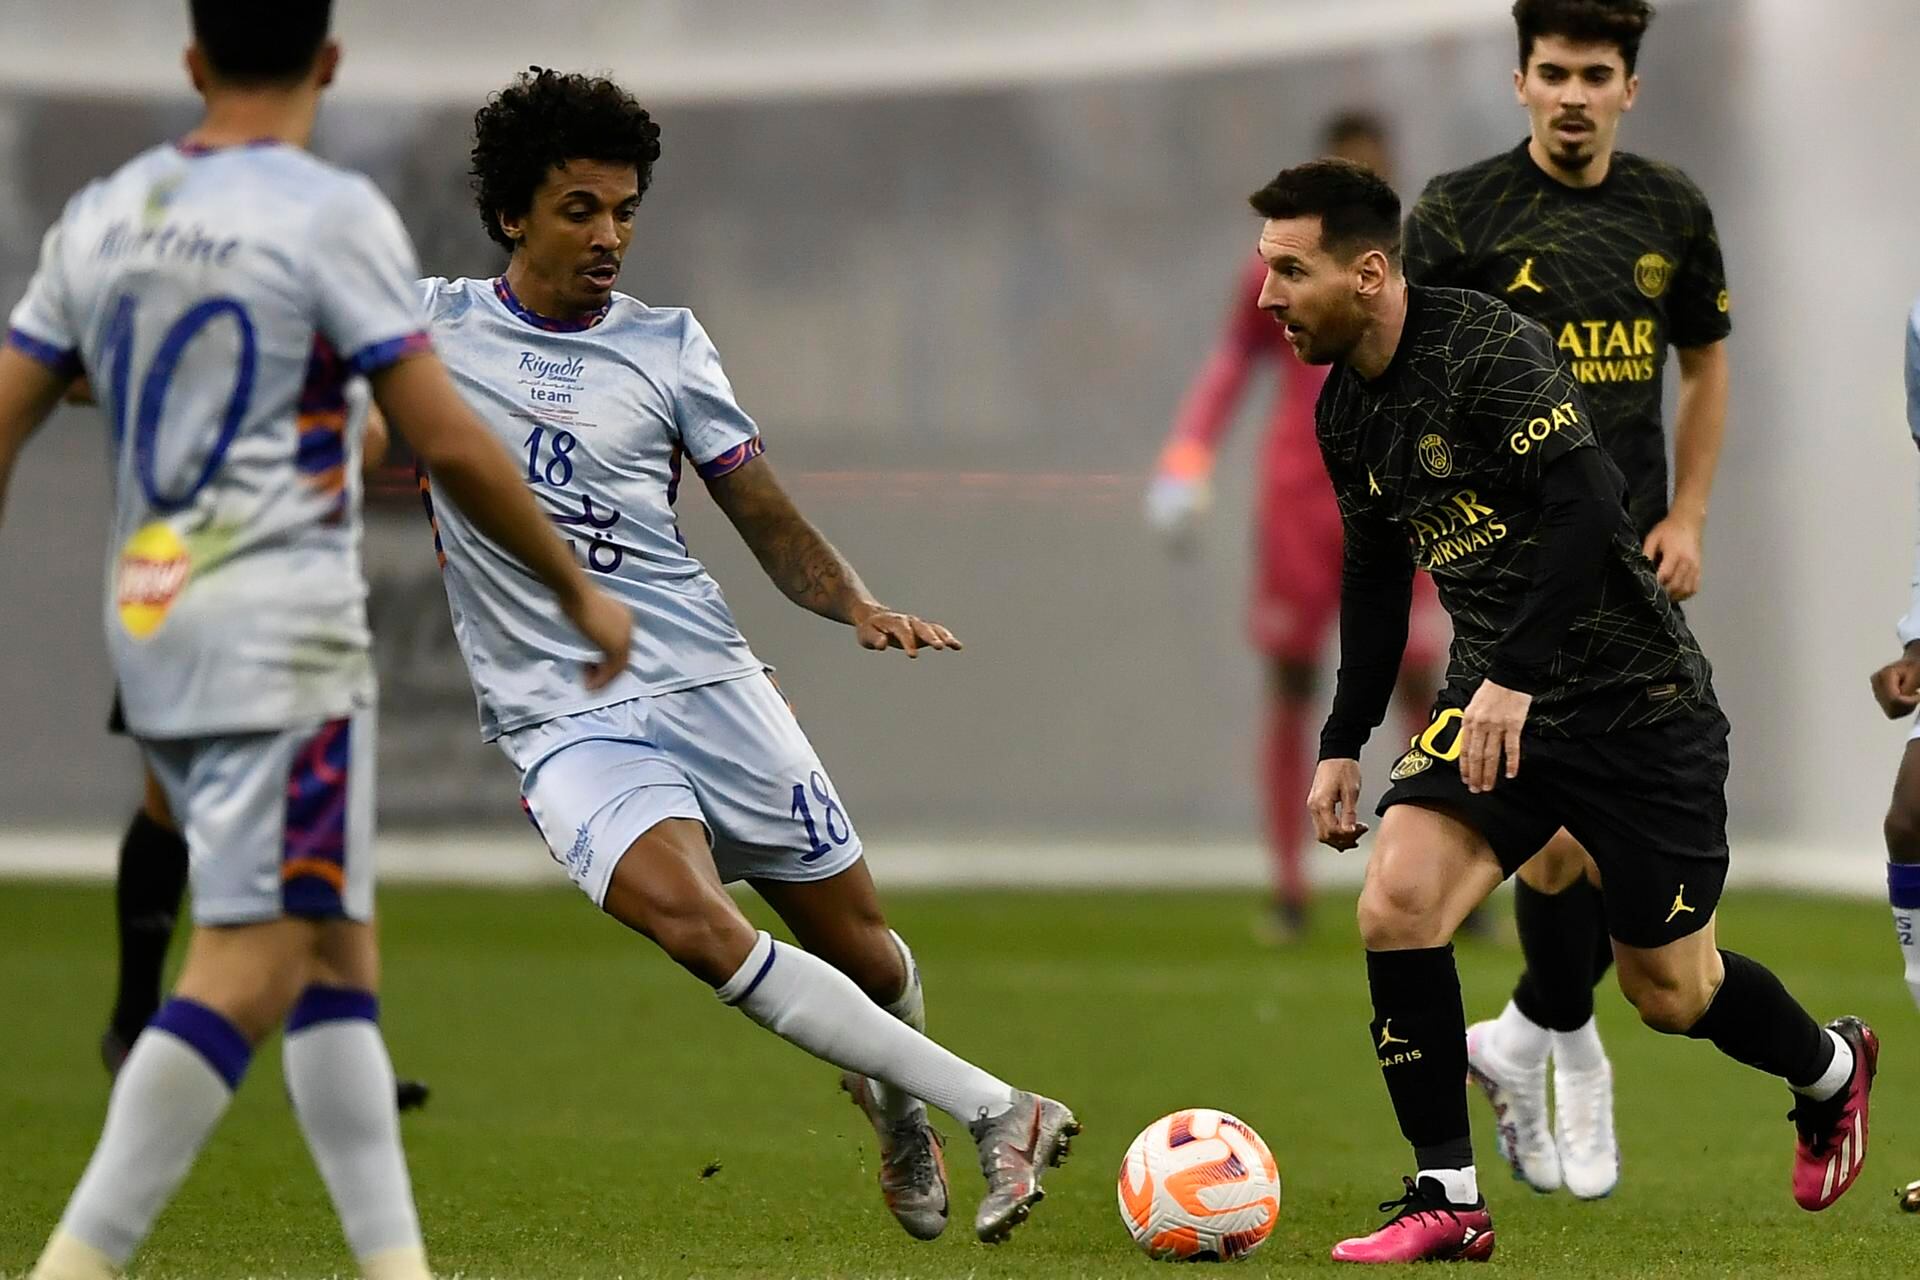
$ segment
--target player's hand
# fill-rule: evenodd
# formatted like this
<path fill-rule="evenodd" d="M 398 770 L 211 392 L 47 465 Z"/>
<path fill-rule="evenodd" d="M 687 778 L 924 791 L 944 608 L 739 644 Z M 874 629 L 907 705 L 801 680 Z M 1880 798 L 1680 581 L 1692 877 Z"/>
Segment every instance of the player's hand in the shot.
<path fill-rule="evenodd" d="M 870 606 L 855 622 L 857 640 L 862 647 L 873 650 L 896 648 L 904 650 L 909 658 L 916 658 L 921 648 L 959 651 L 964 647 L 949 629 L 939 624 L 880 606 Z"/>
<path fill-rule="evenodd" d="M 1920 641 L 1908 645 L 1901 658 L 1879 669 L 1870 678 L 1871 689 L 1884 714 L 1890 719 L 1897 719 L 1913 712 L 1920 704 Z"/>
<path fill-rule="evenodd" d="M 1675 603 L 1687 600 L 1699 590 L 1701 571 L 1703 530 L 1698 523 L 1676 515 L 1669 515 L 1649 532 L 1643 544 L 1643 552 L 1655 565 L 1659 584 Z"/>
<path fill-rule="evenodd" d="M 627 607 L 589 582 L 576 600 L 566 603 L 564 607 L 569 620 L 603 656 L 600 661 L 587 664 L 585 682 L 588 689 L 596 690 L 605 686 L 627 666 L 634 618 Z"/>
<path fill-rule="evenodd" d="M 1352 850 L 1368 829 L 1366 825 L 1358 821 L 1357 810 L 1361 785 L 1360 762 L 1352 759 L 1328 759 L 1320 762 L 1316 769 L 1308 798 L 1308 807 L 1318 841 L 1342 852 Z"/>
<path fill-rule="evenodd" d="M 1154 477 L 1148 488 L 1144 505 L 1145 516 L 1150 527 L 1163 538 L 1175 555 L 1190 555 L 1196 548 L 1202 519 L 1210 504 L 1210 489 L 1205 479 L 1185 478 L 1162 472 Z"/>
<path fill-rule="evenodd" d="M 1484 679 L 1464 712 L 1459 732 L 1461 750 L 1459 761 L 1461 776 L 1471 792 L 1476 794 L 1492 791 L 1501 772 L 1501 759 L 1505 757 L 1505 778 L 1514 778 L 1519 771 L 1521 737 L 1533 696 L 1509 689 Z"/>

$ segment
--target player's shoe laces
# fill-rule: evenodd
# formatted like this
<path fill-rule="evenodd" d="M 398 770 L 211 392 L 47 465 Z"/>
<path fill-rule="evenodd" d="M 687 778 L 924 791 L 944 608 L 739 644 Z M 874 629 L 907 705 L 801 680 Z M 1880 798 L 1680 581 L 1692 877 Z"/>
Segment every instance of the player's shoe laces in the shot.
<path fill-rule="evenodd" d="M 1380 1203 L 1379 1210 L 1393 1214 L 1387 1223 L 1369 1235 L 1347 1239 L 1334 1246 L 1331 1254 L 1333 1261 L 1360 1263 L 1402 1263 L 1428 1261 L 1487 1262 L 1494 1252 L 1495 1240 L 1490 1214 L 1483 1198 L 1471 1206 L 1451 1204 L 1438 1180 L 1403 1178 L 1406 1194 L 1399 1199 Z"/>
<path fill-rule="evenodd" d="M 1546 1062 L 1534 1070 L 1514 1064 L 1499 1053 L 1492 1021 L 1482 1021 L 1467 1028 L 1469 1076 L 1486 1097 L 1495 1115 L 1498 1151 L 1512 1168 L 1513 1176 L 1538 1192 L 1549 1193 L 1562 1187 L 1561 1158 L 1548 1122 Z"/>
<path fill-rule="evenodd" d="M 1070 1110 L 1061 1103 L 1016 1089 L 1011 1106 L 999 1114 L 970 1122 L 968 1128 L 979 1150 L 980 1166 L 988 1188 L 976 1215 L 975 1230 L 980 1241 L 998 1244 L 1029 1216 L 1032 1206 L 1045 1196 L 1039 1179 L 1045 1167 L 1062 1165 L 1069 1155 L 1071 1139 L 1082 1128 Z"/>
<path fill-rule="evenodd" d="M 1620 1158 L 1613 1120 L 1613 1093 L 1611 1065 L 1605 1061 L 1595 1070 L 1578 1072 L 1554 1066 L 1555 1143 L 1564 1186 L 1580 1199 L 1599 1199 L 1611 1194 L 1619 1180 Z"/>
<path fill-rule="evenodd" d="M 879 1138 L 880 1162 L 878 1179 L 885 1203 L 906 1232 L 917 1240 L 933 1240 L 945 1230 L 949 1215 L 948 1181 L 939 1137 L 927 1121 L 924 1109 L 917 1110 L 913 1117 L 899 1121 L 888 1116 L 875 1099 L 868 1079 L 850 1071 L 842 1075 L 841 1086 L 871 1122 Z"/>
<path fill-rule="evenodd" d="M 1864 1162 L 1868 1138 L 1868 1100 L 1877 1065 L 1878 1043 L 1876 1034 L 1857 1017 L 1841 1017 L 1826 1025 L 1849 1044 L 1855 1059 L 1850 1079 L 1830 1100 L 1817 1101 L 1801 1096 L 1789 1116 L 1796 1125 L 1797 1137 L 1792 1179 L 1794 1198 L 1803 1209 L 1819 1212 L 1834 1203 L 1852 1186 Z"/>

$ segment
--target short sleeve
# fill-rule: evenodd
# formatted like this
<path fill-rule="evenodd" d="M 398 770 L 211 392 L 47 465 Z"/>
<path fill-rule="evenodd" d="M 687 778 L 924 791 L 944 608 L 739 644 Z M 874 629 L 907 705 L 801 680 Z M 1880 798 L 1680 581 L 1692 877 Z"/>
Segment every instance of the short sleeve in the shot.
<path fill-rule="evenodd" d="M 675 395 L 675 413 L 682 446 L 702 479 L 713 480 L 743 466 L 764 451 L 757 424 L 740 408 L 713 344 L 696 319 L 688 313 L 682 337 L 679 381 Z"/>
<path fill-rule="evenodd" d="M 1524 490 L 1536 487 L 1546 467 L 1576 449 L 1597 445 L 1593 425 L 1579 387 L 1561 362 L 1546 328 L 1499 305 L 1465 321 L 1456 340 L 1465 348 L 1459 389 L 1465 422 L 1500 456 L 1507 479 Z"/>
<path fill-rule="evenodd" d="M 357 374 L 370 374 L 427 349 L 426 315 L 413 247 L 396 212 L 371 184 L 362 179 L 352 181 L 319 211 L 310 261 L 318 309 L 316 328 Z"/>
<path fill-rule="evenodd" d="M 6 343 L 60 374 L 71 378 L 82 373 L 78 336 L 71 323 L 65 271 L 61 256 L 63 238 L 62 223 L 55 223 L 43 237 L 38 266 L 25 294 L 11 314 Z"/>
<path fill-rule="evenodd" d="M 1905 383 L 1907 414 L 1910 431 L 1917 445 L 1920 445 L 1920 300 L 1916 302 L 1908 317 L 1905 345 Z"/>
<path fill-rule="evenodd" d="M 1464 274 L 1467 251 L 1450 193 L 1436 179 L 1425 188 L 1408 216 L 1404 238 L 1404 271 L 1407 278 L 1418 286 L 1465 286 Z"/>
<path fill-rule="evenodd" d="M 1672 345 L 1682 348 L 1704 347 L 1725 339 L 1731 331 L 1730 303 L 1723 257 L 1712 213 L 1703 194 L 1689 186 L 1692 232 L 1674 280 L 1669 311 L 1669 334 Z"/>

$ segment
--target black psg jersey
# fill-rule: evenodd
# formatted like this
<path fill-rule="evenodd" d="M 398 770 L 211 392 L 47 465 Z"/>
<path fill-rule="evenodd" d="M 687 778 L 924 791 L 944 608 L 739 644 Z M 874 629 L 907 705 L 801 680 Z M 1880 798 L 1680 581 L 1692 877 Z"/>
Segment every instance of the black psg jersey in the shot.
<path fill-rule="evenodd" d="M 1524 145 L 1474 165 L 1434 178 L 1414 205 L 1406 227 L 1406 273 L 1415 284 L 1473 289 L 1494 295 L 1548 329 L 1558 356 L 1580 384 L 1600 441 L 1626 477 L 1635 525 L 1642 534 L 1665 516 L 1668 505 L 1667 451 L 1661 419 L 1663 375 L 1670 347 L 1693 348 L 1717 343 L 1731 331 L 1725 270 L 1710 208 L 1703 193 L 1677 168 L 1629 153 L 1614 153 L 1606 179 L 1593 188 L 1569 188 L 1542 171 Z"/>
<path fill-rule="evenodd" d="M 1541 476 L 1551 463 L 1573 450 L 1596 447 L 1583 392 L 1558 357 L 1548 331 L 1484 293 L 1416 287 L 1408 288 L 1408 314 L 1396 353 L 1380 378 L 1366 380 L 1344 363 L 1334 365 L 1316 406 L 1316 434 L 1340 504 L 1349 578 L 1429 570 L 1455 631 L 1442 706 L 1463 706 L 1495 662 L 1496 651 L 1516 622 L 1532 584 L 1541 512 Z M 1685 623 L 1659 584 L 1622 506 L 1593 606 L 1575 617 L 1535 696 L 1528 730 L 1558 736 L 1580 736 L 1655 722 L 1714 703 L 1708 664 Z M 1619 492 L 1616 471 L 1605 472 Z"/>

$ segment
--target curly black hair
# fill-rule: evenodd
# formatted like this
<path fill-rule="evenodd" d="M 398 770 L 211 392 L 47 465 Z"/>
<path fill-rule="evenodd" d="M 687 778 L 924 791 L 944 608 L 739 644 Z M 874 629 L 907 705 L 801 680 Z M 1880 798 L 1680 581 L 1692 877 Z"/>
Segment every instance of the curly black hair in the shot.
<path fill-rule="evenodd" d="M 506 88 L 493 95 L 475 115 L 471 174 L 479 211 L 489 236 L 509 252 L 515 247 L 500 225 L 501 216 L 522 216 L 530 209 L 535 191 L 554 167 L 579 158 L 637 167 L 639 193 L 644 195 L 650 184 L 652 167 L 661 155 L 660 128 L 630 94 L 609 79 L 532 67 Z"/>
<path fill-rule="evenodd" d="M 1620 50 L 1627 74 L 1634 73 L 1641 42 L 1654 16 L 1653 5 L 1646 0 L 1515 0 L 1512 11 L 1518 34 L 1520 67 L 1526 69 L 1536 40 L 1542 36 L 1557 36 L 1575 41 L 1614 43 Z"/>

